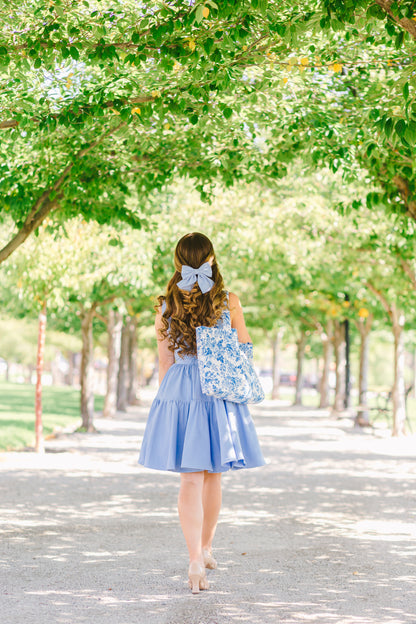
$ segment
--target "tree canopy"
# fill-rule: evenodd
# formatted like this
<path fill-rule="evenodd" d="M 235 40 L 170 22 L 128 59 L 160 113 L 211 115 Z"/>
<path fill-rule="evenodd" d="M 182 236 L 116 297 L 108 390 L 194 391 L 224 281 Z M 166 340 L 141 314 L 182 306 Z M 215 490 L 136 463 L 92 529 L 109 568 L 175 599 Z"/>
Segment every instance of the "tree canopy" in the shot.
<path fill-rule="evenodd" d="M 203 198 L 207 199 L 218 180 L 227 187 L 242 179 L 269 186 L 286 175 L 288 165 L 296 157 L 302 158 L 306 169 L 327 166 L 342 171 L 345 182 L 354 178 L 358 168 L 366 168 L 377 187 L 364 198 L 370 208 L 384 207 L 414 217 L 416 212 L 412 152 L 416 139 L 416 112 L 413 71 L 416 27 L 412 2 L 329 1 L 298 3 L 265 1 L 195 2 L 72 1 L 11 2 L 0 9 L 0 60 L 2 76 L 0 103 L 1 154 L 0 159 L 1 215 L 10 214 L 17 228 L 0 252 L 2 262 L 51 214 L 56 225 L 79 214 L 102 223 L 125 221 L 138 228 L 146 224 L 149 211 L 148 195 L 177 176 L 192 177 Z M 346 198 L 344 208 L 357 208 L 355 198 Z"/>

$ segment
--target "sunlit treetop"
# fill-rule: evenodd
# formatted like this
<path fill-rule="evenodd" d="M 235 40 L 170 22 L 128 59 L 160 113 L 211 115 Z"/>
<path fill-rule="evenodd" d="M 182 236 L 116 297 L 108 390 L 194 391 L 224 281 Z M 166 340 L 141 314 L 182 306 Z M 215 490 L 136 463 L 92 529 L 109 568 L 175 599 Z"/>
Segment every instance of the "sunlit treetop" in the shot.
<path fill-rule="evenodd" d="M 306 166 L 315 167 L 330 164 L 334 170 L 344 167 L 352 177 L 356 161 L 389 184 L 383 200 L 402 205 L 412 214 L 413 181 L 405 168 L 416 137 L 413 98 L 414 21 L 410 2 L 268 2 L 263 0 L 220 2 L 92 2 L 86 1 L 10 2 L 0 9 L 0 121 L 2 152 L 0 159 L 0 208 L 12 216 L 18 229 L 15 240 L 0 255 L 1 262 L 52 212 L 58 221 L 79 214 L 102 223 L 123 220 L 140 226 L 147 194 L 177 175 L 193 177 L 203 198 L 217 179 L 228 186 L 239 180 L 261 180 L 267 185 L 285 175 L 288 162 L 303 153 Z M 125 200 L 134 188 L 141 196 L 139 210 L 127 210 Z M 393 159 L 387 153 L 386 166 L 379 155 L 391 149 L 396 154 Z M 399 175 L 402 190 L 391 180 Z"/>

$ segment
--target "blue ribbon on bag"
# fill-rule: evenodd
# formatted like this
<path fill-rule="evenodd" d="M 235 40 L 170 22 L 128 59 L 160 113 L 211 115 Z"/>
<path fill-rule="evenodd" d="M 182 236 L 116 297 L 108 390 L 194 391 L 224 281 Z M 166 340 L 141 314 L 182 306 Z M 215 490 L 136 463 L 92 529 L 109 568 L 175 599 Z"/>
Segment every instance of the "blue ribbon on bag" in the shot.
<path fill-rule="evenodd" d="M 207 261 L 198 268 L 194 268 L 183 264 L 181 272 L 182 279 L 177 284 L 178 287 L 183 290 L 190 291 L 197 281 L 202 294 L 210 291 L 214 284 L 214 282 L 211 278 L 212 274 L 212 267 Z"/>

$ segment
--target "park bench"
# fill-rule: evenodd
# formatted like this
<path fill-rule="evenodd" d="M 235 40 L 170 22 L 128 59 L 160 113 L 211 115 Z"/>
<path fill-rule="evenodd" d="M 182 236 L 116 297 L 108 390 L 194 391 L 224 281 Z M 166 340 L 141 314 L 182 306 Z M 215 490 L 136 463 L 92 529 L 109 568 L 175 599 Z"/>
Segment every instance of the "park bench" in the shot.
<path fill-rule="evenodd" d="M 392 389 L 379 389 L 371 393 L 375 398 L 375 405 L 371 406 L 367 406 L 359 405 L 357 408 L 357 423 L 361 425 L 366 424 L 372 426 L 376 420 L 383 416 L 385 416 L 388 422 L 393 426 L 393 414 Z M 405 390 L 405 421 L 411 433 L 413 433 L 409 417 L 407 401 L 409 395 L 413 388 L 412 384 Z M 362 419 L 362 415 L 365 411 L 370 413 L 370 423 L 365 423 Z"/>

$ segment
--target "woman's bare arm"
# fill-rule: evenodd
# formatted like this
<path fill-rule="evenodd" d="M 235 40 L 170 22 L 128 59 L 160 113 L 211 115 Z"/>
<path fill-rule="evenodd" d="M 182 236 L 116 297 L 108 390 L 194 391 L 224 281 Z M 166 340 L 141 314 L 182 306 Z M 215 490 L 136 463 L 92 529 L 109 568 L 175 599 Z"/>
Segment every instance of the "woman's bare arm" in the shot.
<path fill-rule="evenodd" d="M 252 342 L 249 334 L 245 324 L 243 312 L 241 304 L 239 299 L 237 295 L 230 292 L 229 295 L 229 302 L 231 321 L 231 326 L 237 330 L 238 340 L 243 343 L 248 342 Z"/>
<path fill-rule="evenodd" d="M 159 366 L 159 384 L 161 383 L 167 371 L 174 362 L 174 356 L 173 352 L 169 348 L 169 343 L 168 338 L 164 338 L 160 335 L 160 331 L 164 326 L 162 320 L 162 313 L 160 308 L 159 308 L 156 315 L 155 324 L 155 328 L 158 346 Z"/>

